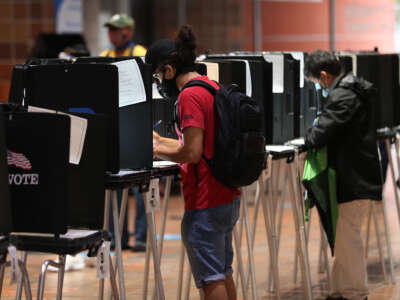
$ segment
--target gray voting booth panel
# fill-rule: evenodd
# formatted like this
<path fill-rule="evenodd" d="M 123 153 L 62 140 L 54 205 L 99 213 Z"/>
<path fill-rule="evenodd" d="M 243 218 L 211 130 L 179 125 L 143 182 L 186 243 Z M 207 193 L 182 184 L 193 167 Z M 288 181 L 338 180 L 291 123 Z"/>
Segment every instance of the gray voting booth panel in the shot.
<path fill-rule="evenodd" d="M 78 64 L 91 65 L 95 64 L 104 65 L 124 60 L 135 59 L 139 66 L 145 88 L 146 96 L 146 101 L 141 103 L 125 106 L 119 108 L 119 167 L 122 169 L 148 169 L 153 167 L 153 150 L 152 132 L 153 128 L 152 111 L 152 75 L 150 65 L 144 64 L 141 57 L 120 57 L 116 58 L 106 57 L 89 57 L 87 58 L 80 58 L 75 62 Z"/>
<path fill-rule="evenodd" d="M 355 52 L 353 53 L 339 53 L 340 58 L 344 72 L 352 72 L 357 76 L 369 81 L 373 83 L 376 89 L 376 93 L 372 99 L 373 102 L 374 100 L 375 124 L 376 129 L 387 127 L 392 127 L 400 125 L 400 106 L 399 69 L 399 56 L 396 54 L 381 54 L 373 52 L 369 53 L 360 52 L 360 53 Z"/>
<path fill-rule="evenodd" d="M 11 113 L 6 115 L 6 135 L 8 158 L 8 167 L 13 223 L 13 231 L 22 232 L 65 233 L 67 229 L 67 221 L 66 217 L 67 203 L 69 197 L 68 182 L 69 143 L 70 133 L 70 117 L 62 115 L 35 113 Z"/>
<path fill-rule="evenodd" d="M 8 233 L 12 231 L 12 217 L 10 213 L 11 212 L 10 197 L 8 182 L 7 154 L 6 146 L 5 129 L 5 125 L 3 111 L 0 106 L 0 196 L 0 235 Z"/>
<path fill-rule="evenodd" d="M 86 134 L 81 157 L 78 165 L 69 163 L 70 120 L 67 115 L 19 112 L 8 112 L 6 120 L 8 137 L 7 142 L 9 161 L 10 185 L 13 211 L 14 231 L 56 233 L 64 233 L 67 227 L 97 229 L 103 227 L 104 201 L 98 201 L 104 198 L 105 187 L 106 141 L 106 124 L 104 116 L 91 114 L 75 114 L 88 120 Z"/>
<path fill-rule="evenodd" d="M 264 106 L 266 140 L 268 144 L 280 144 L 297 137 L 300 135 L 300 88 L 299 84 L 300 78 L 300 62 L 294 59 L 291 54 L 277 52 L 261 53 L 256 53 L 239 52 L 229 55 L 224 55 L 218 54 L 212 55 L 208 55 L 208 59 L 220 59 L 225 60 L 240 59 L 261 61 L 272 65 L 272 77 L 270 77 L 268 67 L 264 66 L 264 79 L 266 90 L 264 91 L 263 108 Z M 271 97 L 268 89 L 272 83 L 272 95 Z M 262 82 L 257 77 L 258 85 Z"/>
<path fill-rule="evenodd" d="M 123 168 L 139 169 L 152 167 L 152 139 L 151 100 L 151 74 L 150 67 L 143 64 L 142 59 L 137 60 L 142 74 L 146 92 L 146 102 L 127 106 L 119 108 L 118 99 L 118 71 L 116 66 L 109 63 L 128 58 L 89 58 L 81 59 L 74 64 L 52 64 L 18 67 L 14 67 L 13 78 L 15 85 L 11 87 L 10 97 L 14 103 L 21 103 L 19 89 L 25 85 L 26 91 L 25 104 L 34 105 L 57 110 L 68 111 L 72 109 L 88 109 L 95 113 L 105 114 L 107 118 L 107 133 L 108 137 L 107 148 L 107 170 L 114 173 Z"/>

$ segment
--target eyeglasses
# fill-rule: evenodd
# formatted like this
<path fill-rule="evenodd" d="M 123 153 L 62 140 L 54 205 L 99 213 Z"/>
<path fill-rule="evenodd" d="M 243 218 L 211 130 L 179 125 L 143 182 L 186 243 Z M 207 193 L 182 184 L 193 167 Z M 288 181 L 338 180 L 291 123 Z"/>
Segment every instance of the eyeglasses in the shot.
<path fill-rule="evenodd" d="M 159 75 L 160 74 L 156 73 L 154 74 L 153 75 L 153 84 L 154 82 L 157 86 L 161 85 L 162 80 Z"/>

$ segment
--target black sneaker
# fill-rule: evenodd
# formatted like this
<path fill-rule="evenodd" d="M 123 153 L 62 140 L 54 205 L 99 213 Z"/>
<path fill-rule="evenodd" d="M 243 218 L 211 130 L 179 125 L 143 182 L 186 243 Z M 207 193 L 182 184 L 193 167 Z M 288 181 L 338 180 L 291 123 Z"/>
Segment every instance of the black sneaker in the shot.
<path fill-rule="evenodd" d="M 146 250 L 146 245 L 140 244 L 135 244 L 132 248 L 131 246 L 131 250 L 134 252 L 145 252 Z"/>
<path fill-rule="evenodd" d="M 348 298 L 340 297 L 339 298 L 335 297 L 328 296 L 326 299 L 327 300 L 349 300 Z M 362 300 L 368 300 L 368 297 L 367 297 Z"/>

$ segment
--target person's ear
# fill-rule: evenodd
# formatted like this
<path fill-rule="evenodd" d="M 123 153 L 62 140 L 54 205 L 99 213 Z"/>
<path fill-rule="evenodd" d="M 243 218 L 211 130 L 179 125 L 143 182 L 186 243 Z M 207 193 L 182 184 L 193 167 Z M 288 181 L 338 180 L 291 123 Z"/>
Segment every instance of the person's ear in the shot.
<path fill-rule="evenodd" d="M 325 71 L 321 71 L 320 74 L 320 80 L 324 82 L 327 80 L 328 73 Z"/>
<path fill-rule="evenodd" d="M 164 78 L 168 80 L 169 80 L 173 79 L 176 73 L 176 69 L 170 65 L 168 64 L 167 63 L 164 67 Z"/>

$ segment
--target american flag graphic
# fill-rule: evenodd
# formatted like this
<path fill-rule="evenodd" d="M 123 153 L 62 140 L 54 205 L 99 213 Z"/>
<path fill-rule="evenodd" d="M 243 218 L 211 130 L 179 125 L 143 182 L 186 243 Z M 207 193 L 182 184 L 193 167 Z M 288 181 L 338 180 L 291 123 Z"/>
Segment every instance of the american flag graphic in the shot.
<path fill-rule="evenodd" d="M 18 168 L 25 170 L 31 170 L 32 168 L 30 161 L 26 158 L 23 154 L 14 152 L 7 150 L 7 156 L 8 164 L 9 166 L 14 165 Z"/>

